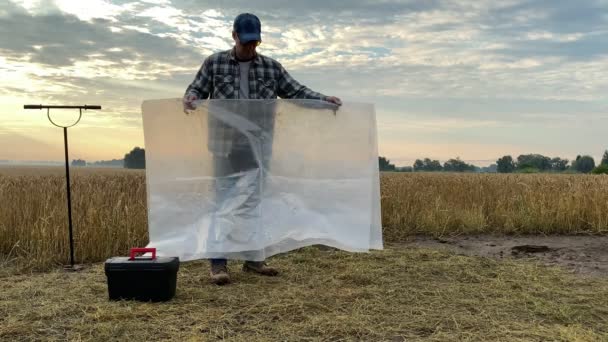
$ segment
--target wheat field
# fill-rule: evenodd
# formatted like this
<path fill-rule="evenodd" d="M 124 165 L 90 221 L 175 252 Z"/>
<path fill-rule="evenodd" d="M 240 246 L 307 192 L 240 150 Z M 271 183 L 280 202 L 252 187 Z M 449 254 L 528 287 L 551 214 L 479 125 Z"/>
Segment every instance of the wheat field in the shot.
<path fill-rule="evenodd" d="M 57 264 L 69 263 L 69 243 L 67 223 L 65 169 L 58 167 L 51 168 L 0 168 L 0 252 L 0 261 L 15 261 L 24 267 L 45 268 Z M 75 259 L 79 262 L 92 262 L 104 260 L 109 256 L 125 255 L 132 246 L 144 246 L 147 242 L 147 219 L 145 173 L 141 171 L 113 169 L 83 169 L 75 168 L 71 173 L 72 214 L 74 231 Z"/>
<path fill-rule="evenodd" d="M 399 240 L 413 234 L 428 234 L 436 236 L 458 234 L 496 233 L 511 234 L 608 234 L 608 175 L 540 174 L 491 174 L 423 173 L 406 174 L 400 173 L 385 173 L 381 179 L 382 215 L 384 235 L 387 240 Z"/>
<path fill-rule="evenodd" d="M 481 233 L 529 234 L 603 234 L 608 232 L 608 175 L 492 174 L 405 173 L 382 173 L 381 180 L 382 219 L 385 242 L 400 242 L 417 233 L 438 236 Z M 69 262 L 69 242 L 67 230 L 66 187 L 63 168 L 6 168 L 0 168 L 0 263 L 15 262 L 32 269 L 42 269 Z M 145 172 L 130 170 L 75 168 L 71 178 L 74 236 L 76 261 L 85 263 L 101 261 L 111 256 L 125 255 L 130 247 L 147 245 L 147 218 Z"/>

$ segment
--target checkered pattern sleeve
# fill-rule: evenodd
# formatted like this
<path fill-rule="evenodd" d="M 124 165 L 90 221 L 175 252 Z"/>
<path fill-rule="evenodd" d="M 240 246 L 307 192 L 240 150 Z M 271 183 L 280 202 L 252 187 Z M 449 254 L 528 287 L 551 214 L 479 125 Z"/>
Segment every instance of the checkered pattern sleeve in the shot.
<path fill-rule="evenodd" d="M 196 75 L 194 80 L 188 87 L 185 92 L 184 97 L 191 95 L 195 95 L 199 99 L 208 99 L 212 91 L 212 62 L 209 57 L 204 60 L 202 65 Z"/>

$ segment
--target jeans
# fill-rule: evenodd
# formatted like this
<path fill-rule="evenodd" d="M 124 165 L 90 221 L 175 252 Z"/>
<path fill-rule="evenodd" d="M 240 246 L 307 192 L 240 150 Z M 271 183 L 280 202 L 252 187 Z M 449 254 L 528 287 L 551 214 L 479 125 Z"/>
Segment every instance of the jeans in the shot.
<path fill-rule="evenodd" d="M 241 172 L 259 169 L 260 173 L 255 184 L 256 187 L 261 186 L 263 169 L 268 165 L 265 161 L 268 157 L 264 156 L 261 168 L 251 148 L 242 146 L 233 148 L 231 152 L 226 156 L 214 156 L 214 175 L 218 184 L 216 190 L 216 202 L 220 208 L 225 198 L 220 197 L 220 193 L 225 196 L 230 196 L 229 189 L 234 187 L 240 177 L 226 177 Z M 237 208 L 232 209 L 235 214 L 242 218 L 255 217 L 261 200 L 259 191 L 251 191 L 243 203 Z M 227 259 L 210 259 L 212 265 L 226 265 Z"/>

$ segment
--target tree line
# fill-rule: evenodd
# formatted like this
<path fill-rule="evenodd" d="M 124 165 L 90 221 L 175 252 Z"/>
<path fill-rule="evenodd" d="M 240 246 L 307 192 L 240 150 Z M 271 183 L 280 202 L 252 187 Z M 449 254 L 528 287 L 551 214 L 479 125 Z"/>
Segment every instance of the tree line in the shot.
<path fill-rule="evenodd" d="M 83 167 L 83 166 L 102 167 L 110 166 L 115 167 L 120 167 L 132 169 L 145 169 L 145 148 L 135 147 L 130 152 L 126 153 L 123 159 L 113 159 L 109 161 L 98 161 L 91 163 L 87 163 L 85 160 L 79 159 L 72 160 L 71 165 Z"/>
<path fill-rule="evenodd" d="M 433 160 L 429 158 L 420 159 L 416 159 L 412 166 L 398 167 L 385 157 L 381 156 L 379 158 L 379 165 L 380 171 L 411 172 L 435 172 L 439 171 L 454 172 L 496 172 L 496 165 L 494 164 L 487 167 L 479 167 L 462 161 L 459 157 L 450 159 L 442 164 L 439 160 Z"/>
<path fill-rule="evenodd" d="M 593 157 L 588 155 L 578 155 L 575 160 L 570 161 L 567 159 L 563 159 L 558 157 L 552 158 L 538 154 L 531 154 L 521 155 L 514 159 L 509 155 L 503 156 L 497 160 L 497 172 L 502 173 L 523 172 L 523 173 L 546 172 L 563 172 L 608 174 L 608 150 L 606 150 L 598 166 Z"/>
<path fill-rule="evenodd" d="M 606 150 L 600 162 L 597 166 L 593 157 L 588 155 L 578 156 L 572 161 L 558 157 L 551 158 L 540 154 L 523 154 L 514 159 L 511 155 L 506 155 L 500 158 L 493 164 L 487 167 L 480 167 L 462 161 L 459 157 L 450 159 L 442 164 L 439 160 L 433 160 L 429 158 L 416 159 L 412 166 L 398 167 L 387 158 L 383 156 L 379 156 L 379 171 L 414 172 L 487 172 L 510 173 L 516 172 L 523 173 L 548 172 L 559 172 L 608 174 L 608 150 Z M 123 168 L 145 169 L 145 148 L 135 147 L 129 153 L 125 154 L 124 159 L 108 161 L 109 165 L 117 166 L 122 164 Z M 106 162 L 96 162 L 88 165 L 83 159 L 72 160 L 72 166 L 99 166 L 106 165 Z"/>
<path fill-rule="evenodd" d="M 540 154 L 524 154 L 520 155 L 515 159 L 509 155 L 504 156 L 500 158 L 493 164 L 487 167 L 480 167 L 464 162 L 460 158 L 450 159 L 442 164 L 437 160 L 433 160 L 429 158 L 420 159 L 416 159 L 412 166 L 398 167 L 385 157 L 379 156 L 379 165 L 380 171 L 413 172 L 437 172 L 441 171 L 448 172 L 488 172 L 511 173 L 515 172 L 524 173 L 549 172 L 562 173 L 601 173 L 608 174 L 608 150 L 606 150 L 599 164 L 596 165 L 594 158 L 588 155 L 577 156 L 575 160 L 571 161 L 558 157 L 551 158 Z"/>

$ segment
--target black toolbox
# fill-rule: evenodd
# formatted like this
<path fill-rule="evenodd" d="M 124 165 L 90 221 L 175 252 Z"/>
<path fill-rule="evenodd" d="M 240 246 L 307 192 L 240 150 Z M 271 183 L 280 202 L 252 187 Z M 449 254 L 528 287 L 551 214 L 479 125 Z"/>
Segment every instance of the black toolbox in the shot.
<path fill-rule="evenodd" d="M 174 297 L 176 290 L 177 274 L 179 267 L 179 257 L 156 257 L 156 248 L 131 248 L 130 257 L 115 257 L 108 259 L 105 263 L 105 272 L 107 279 L 109 296 L 110 300 L 114 300 L 125 299 L 129 300 L 133 299 L 143 301 L 167 301 Z M 135 257 L 139 253 L 151 253 L 152 257 Z"/>

